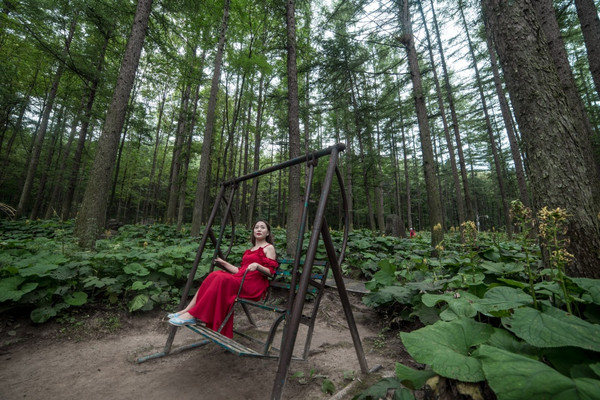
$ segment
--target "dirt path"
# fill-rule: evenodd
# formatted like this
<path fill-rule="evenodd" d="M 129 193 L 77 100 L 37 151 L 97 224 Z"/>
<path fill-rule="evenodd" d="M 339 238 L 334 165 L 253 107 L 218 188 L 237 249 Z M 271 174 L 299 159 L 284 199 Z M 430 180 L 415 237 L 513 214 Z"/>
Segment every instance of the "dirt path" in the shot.
<path fill-rule="evenodd" d="M 85 324 L 75 327 L 65 324 L 51 323 L 35 326 L 26 321 L 2 320 L 0 326 L 0 399 L 83 399 L 87 400 L 106 399 L 239 399 L 258 400 L 269 399 L 277 366 L 277 361 L 237 357 L 212 344 L 193 350 L 139 364 L 134 361 L 139 357 L 161 351 L 166 339 L 168 328 L 163 311 L 118 317 L 99 314 L 85 319 Z M 330 291 L 324 296 L 319 313 L 308 361 L 292 361 L 283 399 L 323 399 L 331 396 L 322 392 L 321 387 L 324 377 L 333 381 L 337 393 L 356 379 L 375 381 L 383 373 L 393 371 L 395 362 L 400 361 L 406 356 L 395 334 L 383 335 L 375 313 L 365 307 L 356 295 L 351 296 L 355 316 L 369 367 L 382 366 L 380 372 L 369 377 L 361 376 L 357 357 L 337 295 Z M 197 342 L 200 337 L 187 329 L 181 327 L 175 339 L 175 345 Z M 241 324 L 244 317 L 238 312 L 235 324 Z"/>

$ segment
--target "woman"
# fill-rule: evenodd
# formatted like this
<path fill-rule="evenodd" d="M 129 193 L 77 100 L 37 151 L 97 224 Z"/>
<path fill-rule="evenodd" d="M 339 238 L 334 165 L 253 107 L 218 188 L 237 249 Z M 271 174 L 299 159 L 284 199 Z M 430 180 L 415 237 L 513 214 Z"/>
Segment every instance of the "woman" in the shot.
<path fill-rule="evenodd" d="M 260 300 L 264 295 L 269 285 L 267 276 L 273 276 L 278 265 L 270 226 L 267 222 L 259 220 L 255 223 L 251 237 L 252 247 L 245 252 L 242 258 L 241 266 L 237 267 L 218 257 L 214 260 L 222 265 L 227 271 L 218 270 L 209 274 L 203 282 L 189 305 L 184 309 L 176 313 L 168 315 L 170 324 L 178 326 L 195 324 L 197 319 L 205 322 L 207 327 L 217 331 L 234 303 L 244 275 L 248 270 L 240 294 L 241 298 L 252 300 Z M 233 338 L 233 316 L 231 316 L 220 333 L 230 338 Z"/>

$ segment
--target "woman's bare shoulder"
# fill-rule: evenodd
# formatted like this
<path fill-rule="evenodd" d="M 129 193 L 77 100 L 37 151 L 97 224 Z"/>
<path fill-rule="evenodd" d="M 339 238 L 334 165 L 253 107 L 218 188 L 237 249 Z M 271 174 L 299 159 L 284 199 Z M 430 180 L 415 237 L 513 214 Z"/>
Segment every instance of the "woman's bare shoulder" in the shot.
<path fill-rule="evenodd" d="M 276 255 L 275 248 L 272 244 L 269 243 L 263 247 L 263 250 L 264 252 L 267 257 L 275 260 L 276 259 Z"/>

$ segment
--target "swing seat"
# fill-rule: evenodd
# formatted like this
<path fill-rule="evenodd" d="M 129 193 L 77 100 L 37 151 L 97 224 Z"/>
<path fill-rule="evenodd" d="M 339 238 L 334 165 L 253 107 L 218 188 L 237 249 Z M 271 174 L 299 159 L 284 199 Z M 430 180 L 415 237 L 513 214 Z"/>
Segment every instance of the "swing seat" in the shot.
<path fill-rule="evenodd" d="M 222 347 L 226 350 L 239 356 L 244 356 L 270 358 L 279 358 L 279 349 L 272 346 L 279 326 L 289 314 L 287 309 L 291 310 L 291 305 L 282 306 L 272 301 L 272 291 L 281 290 L 289 292 L 292 288 L 292 282 L 299 282 L 303 261 L 300 261 L 295 280 L 293 269 L 294 260 L 283 259 L 279 261 L 279 265 L 274 276 L 270 280 L 269 286 L 265 298 L 259 302 L 241 298 L 239 294 L 244 283 L 244 278 L 235 301 L 231 310 L 222 324 L 221 329 L 233 314 L 233 310 L 238 303 L 241 307 L 252 326 L 257 327 L 249 307 L 253 307 L 277 314 L 271 323 L 266 340 L 258 339 L 247 332 L 234 329 L 235 334 L 261 346 L 261 350 L 253 349 L 225 336 L 218 332 L 198 324 L 185 326 L 189 329 Z M 328 261 L 319 261 L 315 260 L 312 265 L 315 270 L 311 275 L 308 288 L 304 296 L 313 300 L 314 305 L 310 315 L 302 314 L 300 322 L 308 327 L 304 351 L 302 357 L 292 357 L 297 360 L 306 360 L 310 347 L 310 342 L 319 305 L 325 287 L 329 265 Z M 298 283 L 294 287 L 294 295 L 298 295 Z"/>

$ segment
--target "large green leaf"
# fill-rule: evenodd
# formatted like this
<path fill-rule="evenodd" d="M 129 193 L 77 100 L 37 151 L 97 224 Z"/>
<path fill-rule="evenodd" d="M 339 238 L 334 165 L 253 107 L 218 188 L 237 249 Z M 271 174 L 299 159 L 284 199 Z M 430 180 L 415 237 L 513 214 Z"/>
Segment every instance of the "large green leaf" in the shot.
<path fill-rule="evenodd" d="M 368 293 L 363 298 L 363 302 L 368 306 L 375 307 L 396 302 L 403 304 L 410 304 L 414 291 L 404 286 L 398 286 L 394 285 L 385 287 L 378 291 Z"/>
<path fill-rule="evenodd" d="M 468 302 L 475 302 L 479 300 L 479 298 L 471 293 L 464 291 L 458 291 L 449 293 L 441 294 L 423 294 L 421 299 L 424 304 L 429 307 L 434 307 L 438 303 L 443 301 L 449 303 L 454 300 L 459 300 L 461 299 Z"/>
<path fill-rule="evenodd" d="M 20 300 L 23 295 L 32 291 L 38 287 L 38 283 L 29 282 L 18 288 L 25 280 L 24 278 L 18 276 L 14 276 L 0 280 L 0 302 L 9 301 L 16 301 Z"/>
<path fill-rule="evenodd" d="M 151 281 L 141 282 L 143 281 L 136 281 L 132 284 L 131 289 L 134 290 L 142 290 L 147 288 L 153 285 L 155 283 Z"/>
<path fill-rule="evenodd" d="M 600 351 L 600 325 L 592 324 L 566 312 L 552 307 L 545 307 L 544 312 L 528 307 L 516 309 L 511 317 L 503 319 L 506 325 L 511 331 L 531 345 L 539 347 L 558 347 L 571 346 L 578 347 L 589 350 Z"/>
<path fill-rule="evenodd" d="M 132 312 L 138 310 L 142 308 L 148 303 L 150 299 L 148 295 L 146 294 L 140 294 L 136 296 L 128 303 L 128 305 L 129 311 Z"/>
<path fill-rule="evenodd" d="M 511 263 L 501 262 L 495 262 L 484 260 L 478 265 L 487 271 L 495 274 L 500 275 L 512 274 L 520 272 L 524 270 L 524 267 L 522 263 L 515 263 L 509 262 Z"/>
<path fill-rule="evenodd" d="M 87 303 L 88 296 L 86 293 L 82 292 L 78 291 L 80 292 L 75 292 L 70 295 L 65 297 L 64 300 L 66 303 L 72 306 L 79 306 L 84 304 Z"/>
<path fill-rule="evenodd" d="M 386 398 L 389 389 L 395 389 L 393 400 L 414 400 L 414 395 L 408 389 L 402 388 L 400 382 L 394 378 L 384 378 L 357 396 L 354 397 L 353 400 L 372 400 Z"/>
<path fill-rule="evenodd" d="M 582 289 L 584 289 L 589 295 L 592 301 L 596 304 L 600 304 L 600 279 L 582 278 L 569 278 L 570 280 Z"/>
<path fill-rule="evenodd" d="M 125 265 L 124 271 L 125 273 L 134 275 L 139 276 L 145 276 L 147 275 L 151 272 L 139 263 L 131 263 L 126 266 Z"/>
<path fill-rule="evenodd" d="M 55 316 L 62 310 L 69 307 L 69 305 L 65 303 L 60 303 L 53 306 L 52 305 L 48 305 L 36 308 L 31 312 L 30 317 L 32 321 L 38 323 L 42 323 Z"/>
<path fill-rule="evenodd" d="M 19 268 L 19 275 L 26 277 L 33 276 L 37 276 L 41 277 L 50 275 L 53 271 L 60 267 L 56 264 L 49 264 L 43 263 L 45 264 L 36 264 L 30 267 L 24 268 Z"/>
<path fill-rule="evenodd" d="M 470 355 L 472 348 L 487 341 L 493 332 L 493 327 L 467 318 L 454 320 L 450 322 L 440 321 L 434 324 L 409 333 L 400 333 L 404 346 L 417 362 L 431 365 L 433 370 L 442 376 L 466 382 L 476 382 L 484 380 L 483 372 L 479 360 Z"/>
<path fill-rule="evenodd" d="M 526 399 L 531 400 L 554 399 L 559 400 L 600 399 L 600 380 L 585 378 L 572 379 L 563 375 L 545 364 L 527 357 L 512 353 L 492 346 L 482 345 L 478 351 L 478 355 L 481 359 L 485 376 L 490 386 L 496 394 L 499 400 L 519 400 Z"/>
<path fill-rule="evenodd" d="M 418 370 L 413 369 L 400 363 L 395 363 L 395 370 L 397 379 L 405 386 L 411 389 L 415 390 L 420 389 L 424 386 L 428 379 L 436 375 L 436 373 L 430 369 Z"/>
<path fill-rule="evenodd" d="M 477 300 L 479 306 L 478 309 L 487 315 L 491 315 L 498 316 L 499 311 L 511 310 L 526 305 L 532 304 L 533 300 L 532 297 L 520 289 L 503 286 L 498 286 L 490 289 L 484 295 L 483 299 Z"/>
<path fill-rule="evenodd" d="M 525 342 L 520 340 L 511 333 L 504 329 L 494 328 L 494 333 L 490 337 L 486 344 L 517 354 L 537 356 L 541 352 L 540 349 Z"/>
<path fill-rule="evenodd" d="M 426 306 L 433 307 L 439 302 L 444 301 L 448 303 L 448 308 L 440 313 L 440 319 L 447 321 L 451 321 L 460 318 L 472 318 L 477 314 L 477 310 L 474 304 L 480 300 L 478 297 L 468 292 L 460 291 L 440 295 L 428 294 L 424 294 L 422 297 L 422 301 Z"/>

